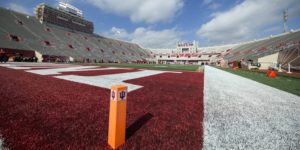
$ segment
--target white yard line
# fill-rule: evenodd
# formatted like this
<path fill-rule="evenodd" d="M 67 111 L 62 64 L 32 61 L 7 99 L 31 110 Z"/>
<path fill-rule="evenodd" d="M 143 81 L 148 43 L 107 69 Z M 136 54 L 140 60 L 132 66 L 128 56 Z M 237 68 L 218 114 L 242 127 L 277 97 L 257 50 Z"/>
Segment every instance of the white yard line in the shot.
<path fill-rule="evenodd" d="M 204 149 L 282 149 L 300 149 L 300 97 L 242 77 L 214 68 L 207 66 L 205 68 L 204 95 Z"/>
<path fill-rule="evenodd" d="M 92 71 L 109 70 L 114 70 L 125 69 L 123 68 L 108 67 L 106 68 L 100 68 L 97 66 L 77 66 L 73 67 L 61 68 L 45 69 L 33 70 L 28 70 L 25 72 L 36 73 L 34 74 L 45 75 L 57 75 L 62 73 L 63 72 L 69 72 Z"/>
<path fill-rule="evenodd" d="M 139 89 L 143 87 L 142 85 L 138 85 L 127 83 L 124 81 L 131 80 L 146 77 L 160 74 L 165 73 L 174 73 L 171 71 L 172 72 L 167 71 L 149 70 L 140 70 L 142 71 L 130 72 L 122 73 L 105 75 L 91 76 L 70 75 L 68 75 L 56 76 L 56 78 L 62 79 L 75 82 L 86 84 L 103 88 L 110 89 L 114 85 L 118 85 L 120 84 L 128 86 L 128 92 L 130 92 Z M 179 72 L 174 72 L 177 73 Z"/>
<path fill-rule="evenodd" d="M 69 64 L 62 64 L 50 63 L 46 63 L 36 62 L 38 63 L 32 62 L 8 62 L 4 64 L 7 64 L 5 65 L 16 66 L 40 66 L 47 67 L 45 66 L 52 67 L 64 67 L 75 66 L 79 66 L 81 65 Z"/>

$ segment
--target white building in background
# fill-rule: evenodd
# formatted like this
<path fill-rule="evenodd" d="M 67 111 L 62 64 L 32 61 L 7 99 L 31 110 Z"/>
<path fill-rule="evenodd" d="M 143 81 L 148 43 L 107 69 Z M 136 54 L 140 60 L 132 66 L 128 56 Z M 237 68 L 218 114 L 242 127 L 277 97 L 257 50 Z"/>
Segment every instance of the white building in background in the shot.
<path fill-rule="evenodd" d="M 194 41 L 192 43 L 188 43 L 178 42 L 175 49 L 149 49 L 152 53 L 154 59 L 152 60 L 156 62 L 156 63 L 165 64 L 205 64 L 216 63 L 217 59 L 220 55 L 220 52 L 205 52 L 199 47 L 198 42 Z"/>
<path fill-rule="evenodd" d="M 179 53 L 197 53 L 199 50 L 198 42 L 194 41 L 192 42 L 194 43 L 177 43 L 176 52 Z"/>

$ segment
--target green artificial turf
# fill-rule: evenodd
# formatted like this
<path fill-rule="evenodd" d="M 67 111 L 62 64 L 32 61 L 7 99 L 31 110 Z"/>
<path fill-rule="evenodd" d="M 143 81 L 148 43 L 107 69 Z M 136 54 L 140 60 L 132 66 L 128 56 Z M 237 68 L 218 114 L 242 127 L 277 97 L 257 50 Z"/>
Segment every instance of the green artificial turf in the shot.
<path fill-rule="evenodd" d="M 110 63 L 103 63 L 99 64 L 95 64 L 101 66 L 105 66 L 122 67 L 133 68 L 137 68 L 141 69 L 141 68 L 157 70 L 171 70 L 188 71 L 196 71 L 198 69 L 199 65 L 183 65 L 159 64 L 128 64 Z"/>
<path fill-rule="evenodd" d="M 218 68 L 223 70 L 240 76 L 248 78 L 253 80 L 270 86 L 287 92 L 300 96 L 300 78 L 293 77 L 283 76 L 278 75 L 276 78 L 270 78 L 266 76 L 266 73 L 258 72 L 243 70 L 235 70 L 222 68 Z"/>

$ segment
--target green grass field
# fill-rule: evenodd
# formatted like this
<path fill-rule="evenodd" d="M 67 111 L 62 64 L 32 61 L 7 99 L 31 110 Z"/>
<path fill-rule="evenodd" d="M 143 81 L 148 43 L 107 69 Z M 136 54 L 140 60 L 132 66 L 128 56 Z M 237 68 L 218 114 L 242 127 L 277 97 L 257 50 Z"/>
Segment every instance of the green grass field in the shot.
<path fill-rule="evenodd" d="M 270 78 L 266 77 L 265 73 L 251 71 L 243 70 L 235 70 L 223 68 L 218 68 L 225 71 L 248 78 L 253 80 L 273 87 L 293 94 L 300 96 L 300 78 L 291 77 L 285 76 L 279 76 L 275 78 Z M 195 71 L 198 69 L 199 65 L 181 65 L 161 64 L 128 64 L 108 63 L 100 63 L 102 64 L 97 64 L 95 65 L 104 66 L 120 67 L 144 69 L 162 70 L 183 71 Z"/>
<path fill-rule="evenodd" d="M 253 80 L 270 86 L 287 92 L 300 96 L 300 78 L 284 76 L 278 76 L 275 78 L 271 78 L 267 77 L 265 73 L 257 72 L 242 70 L 234 70 L 230 69 L 218 68 L 223 70 L 240 76 L 248 78 Z"/>
<path fill-rule="evenodd" d="M 176 71 L 174 70 L 183 71 L 196 71 L 199 66 L 200 65 L 180 65 L 162 64 L 127 64 L 109 63 L 100 63 L 102 64 L 97 64 L 95 65 L 104 66 L 122 67 L 131 68 L 137 68 L 142 69 L 142 68 L 146 69 L 161 70 L 171 70 Z"/>

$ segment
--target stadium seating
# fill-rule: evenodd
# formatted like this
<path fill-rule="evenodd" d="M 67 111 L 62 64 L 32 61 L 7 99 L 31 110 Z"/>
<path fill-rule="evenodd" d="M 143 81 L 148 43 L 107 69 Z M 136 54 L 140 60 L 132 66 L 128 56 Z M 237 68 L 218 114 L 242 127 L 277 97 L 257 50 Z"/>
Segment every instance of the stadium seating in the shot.
<path fill-rule="evenodd" d="M 300 45 L 293 44 L 297 41 L 299 41 L 300 37 L 300 31 L 296 31 L 289 33 L 285 33 L 281 35 L 274 37 L 266 38 L 261 40 L 249 42 L 248 43 L 240 44 L 239 46 L 233 47 L 229 54 L 225 56 L 224 57 L 224 58 L 229 60 L 230 61 L 238 60 L 238 61 L 243 59 L 246 60 L 250 59 L 255 61 L 260 57 L 261 57 L 272 54 L 277 52 L 282 53 L 286 50 L 291 46 L 295 48 L 296 47 Z"/>
<path fill-rule="evenodd" d="M 33 16 L 29 16 L 3 8 L 0 8 L 0 15 L 1 19 L 0 30 L 0 47 L 5 49 L 35 51 L 43 55 L 44 61 L 61 60 L 67 60 L 71 57 L 77 61 L 83 61 L 88 59 L 91 62 L 140 62 L 152 56 L 151 52 L 142 48 L 136 44 L 104 37 L 99 35 L 80 32 L 51 24 L 41 23 Z M 253 41 L 237 44 L 226 45 L 211 47 L 201 47 L 197 53 L 182 53 L 156 54 L 160 57 L 161 55 L 164 59 L 175 58 L 201 58 L 201 60 L 209 60 L 220 61 L 222 58 L 230 62 L 250 59 L 257 63 L 258 58 L 279 52 L 278 63 L 282 64 L 282 67 L 287 67 L 288 63 L 294 68 L 299 68 L 299 52 L 300 30 L 297 30 L 275 36 Z M 212 52 L 217 53 L 212 55 Z"/>
<path fill-rule="evenodd" d="M 291 69 L 296 70 L 300 70 L 300 47 L 293 47 L 295 46 L 288 48 L 284 50 L 281 50 L 278 57 L 279 57 L 278 60 L 279 62 L 282 66 L 282 68 L 288 68 L 288 64 L 290 64 Z"/>
<path fill-rule="evenodd" d="M 41 24 L 35 17 L 26 15 L 3 8 L 0 8 L 0 18 L 1 22 L 0 27 L 0 47 L 5 49 L 28 50 L 39 52 L 43 55 L 44 61 L 55 60 L 56 58 L 63 59 L 73 58 L 77 61 L 81 61 L 89 59 L 89 61 L 104 62 L 133 62 L 145 60 L 146 58 L 150 57 L 150 52 L 142 48 L 136 44 L 104 37 L 94 34 L 90 34 L 76 31 L 51 24 Z"/>

